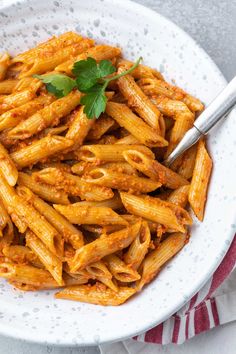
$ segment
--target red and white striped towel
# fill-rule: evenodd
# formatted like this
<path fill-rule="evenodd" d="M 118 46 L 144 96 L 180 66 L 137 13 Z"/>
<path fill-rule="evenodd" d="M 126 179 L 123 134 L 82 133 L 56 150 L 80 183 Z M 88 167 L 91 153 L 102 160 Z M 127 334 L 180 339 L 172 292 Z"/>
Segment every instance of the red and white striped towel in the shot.
<path fill-rule="evenodd" d="M 232 284 L 233 286 L 226 285 L 226 289 L 218 289 L 223 288 L 222 284 L 233 270 L 236 263 L 236 235 L 225 257 L 220 265 L 212 276 L 205 285 L 188 303 L 169 319 L 150 330 L 134 338 L 135 339 L 142 342 L 164 344 L 174 343 L 179 344 L 183 343 L 186 340 L 202 332 L 224 323 L 236 320 L 236 283 Z"/>

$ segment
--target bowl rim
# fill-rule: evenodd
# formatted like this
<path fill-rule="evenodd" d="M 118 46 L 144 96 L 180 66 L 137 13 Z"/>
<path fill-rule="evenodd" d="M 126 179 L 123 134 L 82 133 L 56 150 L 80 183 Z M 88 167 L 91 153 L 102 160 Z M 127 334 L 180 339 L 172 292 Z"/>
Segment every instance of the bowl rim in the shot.
<path fill-rule="evenodd" d="M 67 341 L 66 338 L 62 338 L 62 342 L 58 343 L 54 340 L 50 338 L 47 338 L 47 342 L 40 337 L 40 334 L 32 334 L 26 335 L 22 330 L 15 330 L 13 334 L 10 326 L 0 325 L 0 334 L 4 335 L 10 338 L 18 339 L 26 342 L 44 345 L 53 345 L 57 347 L 78 347 L 93 346 L 121 341 L 137 336 L 153 328 L 166 320 L 176 312 L 190 300 L 206 283 L 220 264 L 225 256 L 234 238 L 234 233 L 232 230 L 232 236 L 227 246 L 221 254 L 211 266 L 206 278 L 198 282 L 194 288 L 188 296 L 186 296 L 184 300 L 180 301 L 166 313 L 161 322 L 158 320 L 154 320 L 146 326 L 138 331 L 134 331 L 124 336 L 118 338 L 113 335 L 108 339 L 98 343 L 94 341 L 85 342 L 78 344 L 71 341 Z M 139 12 L 143 13 L 148 17 L 154 17 L 175 29 L 184 37 L 195 46 L 196 50 L 204 56 L 206 61 L 214 68 L 215 74 L 222 85 L 226 85 L 227 81 L 214 61 L 202 47 L 198 44 L 196 40 L 192 37 L 180 27 L 169 19 L 156 11 L 132 0 L 113 0 L 114 2 L 118 2 L 120 6 L 131 11 L 131 13 L 134 7 Z M 19 3 L 25 7 L 36 0 L 10 0 L 10 4 L 0 5 L 0 11 L 11 9 L 14 4 Z M 236 110 L 229 115 L 236 115 Z M 110 0 L 103 0 L 106 1 Z"/>

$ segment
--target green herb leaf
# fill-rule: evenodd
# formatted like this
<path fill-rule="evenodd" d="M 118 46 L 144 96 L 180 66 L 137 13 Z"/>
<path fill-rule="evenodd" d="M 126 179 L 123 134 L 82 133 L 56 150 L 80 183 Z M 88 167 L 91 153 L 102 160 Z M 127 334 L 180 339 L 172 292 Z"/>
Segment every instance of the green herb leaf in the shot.
<path fill-rule="evenodd" d="M 99 117 L 101 113 L 105 111 L 107 101 L 107 97 L 105 95 L 104 85 L 95 84 L 88 92 L 81 98 L 80 103 L 85 106 L 84 107 L 84 112 L 87 116 L 90 119 L 97 118 Z"/>
<path fill-rule="evenodd" d="M 115 72 L 116 68 L 113 66 L 111 62 L 107 60 L 102 60 L 98 65 L 97 63 L 93 58 L 89 57 L 85 60 L 82 60 L 75 63 L 73 67 L 72 72 L 76 77 L 76 82 L 78 89 L 82 92 L 86 92 L 97 83 L 98 79 L 104 78 L 105 77 Z"/>
<path fill-rule="evenodd" d="M 72 72 L 76 77 L 76 82 L 77 86 L 81 92 L 85 92 L 97 83 L 97 80 L 99 76 L 99 73 L 96 61 L 93 58 L 89 57 L 85 60 L 82 60 L 75 63 L 73 67 Z"/>
<path fill-rule="evenodd" d="M 100 78 L 110 75 L 116 71 L 116 69 L 112 64 L 110 61 L 106 60 L 101 60 L 103 61 L 100 61 L 98 65 L 99 77 Z"/>
<path fill-rule="evenodd" d="M 53 94 L 58 98 L 64 97 L 72 91 L 72 89 L 76 87 L 76 82 L 68 76 L 63 74 L 51 74 L 47 75 L 33 75 L 33 77 L 37 78 L 46 84 L 47 91 Z"/>
<path fill-rule="evenodd" d="M 58 98 L 60 98 L 64 97 L 64 96 L 63 92 L 59 90 L 54 86 L 50 83 L 47 83 L 46 86 L 48 92 L 52 94 Z"/>

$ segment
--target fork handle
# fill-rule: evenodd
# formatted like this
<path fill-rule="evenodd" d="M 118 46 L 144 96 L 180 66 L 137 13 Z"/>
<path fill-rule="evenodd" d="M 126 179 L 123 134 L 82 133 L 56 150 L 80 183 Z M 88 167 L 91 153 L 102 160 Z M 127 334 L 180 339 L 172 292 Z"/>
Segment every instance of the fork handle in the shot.
<path fill-rule="evenodd" d="M 225 88 L 201 114 L 194 123 L 194 126 L 198 129 L 201 134 L 205 135 L 221 120 L 226 116 L 236 103 L 236 77 L 234 77 Z"/>

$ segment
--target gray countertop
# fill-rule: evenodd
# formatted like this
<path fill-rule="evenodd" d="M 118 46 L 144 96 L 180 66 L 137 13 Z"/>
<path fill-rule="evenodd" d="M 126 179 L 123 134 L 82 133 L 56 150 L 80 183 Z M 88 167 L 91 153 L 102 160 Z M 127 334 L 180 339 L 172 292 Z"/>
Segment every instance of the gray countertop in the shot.
<path fill-rule="evenodd" d="M 157 11 L 170 19 L 191 35 L 206 51 L 218 65 L 228 81 L 236 74 L 236 0 L 179 0 L 135 0 L 138 2 Z M 194 338 L 182 346 L 163 348 L 163 352 L 172 354 L 193 353 L 210 353 L 219 354 L 224 351 L 227 354 L 233 354 L 235 351 L 236 341 L 235 336 L 236 326 L 235 322 L 221 328 L 217 328 L 210 332 Z M 100 352 L 97 348 L 68 348 L 46 347 L 0 336 L 0 353 L 9 354 L 45 354 L 49 353 L 54 354 L 76 354 L 80 353 L 89 354 L 95 354 Z M 137 353 L 147 353 L 143 346 L 137 347 Z M 162 349 L 158 345 L 157 352 L 162 352 Z M 114 351 L 110 354 L 120 354 Z M 224 343 L 227 343 L 227 349 L 225 348 Z M 212 346 L 214 342 L 214 350 Z"/>
<path fill-rule="evenodd" d="M 178 0 L 137 0 L 135 1 L 153 9 L 171 20 L 188 33 L 200 44 L 216 63 L 228 81 L 236 74 L 236 0 Z"/>

